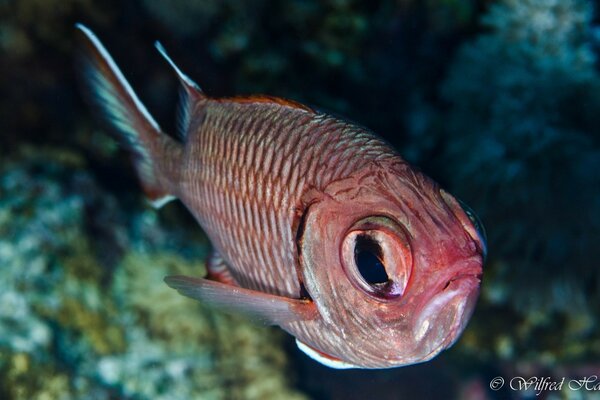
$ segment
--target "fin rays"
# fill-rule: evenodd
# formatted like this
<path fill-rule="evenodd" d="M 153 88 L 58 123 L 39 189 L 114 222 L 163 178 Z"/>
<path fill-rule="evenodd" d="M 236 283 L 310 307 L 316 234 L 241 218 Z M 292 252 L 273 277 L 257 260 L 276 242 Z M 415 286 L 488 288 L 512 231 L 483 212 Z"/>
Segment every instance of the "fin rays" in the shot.
<path fill-rule="evenodd" d="M 159 143 L 167 138 L 162 132 L 159 126 L 139 99 L 108 52 L 94 33 L 82 24 L 76 24 L 76 28 L 82 35 L 82 41 L 84 49 L 81 59 L 83 75 L 83 82 L 87 90 L 89 99 L 100 109 L 103 116 L 115 130 L 117 139 L 134 154 L 134 163 L 144 189 L 153 204 L 160 205 L 172 198 L 161 185 L 159 176 L 161 172 L 156 164 L 153 152 L 160 151 Z"/>
<path fill-rule="evenodd" d="M 266 324 L 279 325 L 296 321 L 307 320 L 317 318 L 318 312 L 314 303 L 303 300 L 287 298 L 206 279 L 202 279 L 185 276 L 168 276 L 164 280 L 170 287 L 177 290 L 180 294 L 203 302 L 214 307 L 225 309 L 243 314 L 255 320 Z"/>

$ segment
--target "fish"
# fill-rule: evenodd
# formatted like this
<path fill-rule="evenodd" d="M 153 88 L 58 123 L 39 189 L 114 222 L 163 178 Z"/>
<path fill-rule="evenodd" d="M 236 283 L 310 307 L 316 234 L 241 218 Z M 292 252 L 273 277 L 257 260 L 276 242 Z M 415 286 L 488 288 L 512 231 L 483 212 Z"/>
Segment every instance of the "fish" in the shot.
<path fill-rule="evenodd" d="M 242 314 L 255 321 L 280 327 L 294 337 L 299 349 L 315 360 L 331 368 L 385 369 L 428 361 L 456 342 L 468 323 L 478 298 L 487 248 L 484 229 L 474 212 L 401 157 L 392 146 L 366 128 L 288 99 L 261 95 L 211 98 L 175 64 L 159 41 L 154 44 L 180 83 L 181 93 L 178 114 L 178 135 L 167 135 L 143 105 L 101 42 L 89 28 L 77 23 L 76 30 L 81 42 L 81 69 L 85 90 L 95 109 L 108 122 L 121 144 L 131 152 L 142 190 L 156 209 L 176 198 L 184 204 L 205 232 L 213 246 L 205 277 L 167 276 L 164 282 L 181 294 L 218 309 Z"/>

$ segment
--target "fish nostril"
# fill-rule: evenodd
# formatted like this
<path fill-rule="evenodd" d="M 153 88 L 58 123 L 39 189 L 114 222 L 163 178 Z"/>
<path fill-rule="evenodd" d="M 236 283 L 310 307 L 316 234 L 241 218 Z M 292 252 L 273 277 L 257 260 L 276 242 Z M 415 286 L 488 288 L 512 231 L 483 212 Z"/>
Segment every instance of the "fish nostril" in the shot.
<path fill-rule="evenodd" d="M 442 289 L 442 291 L 447 289 L 448 288 L 450 284 L 454 279 L 449 279 L 451 280 L 448 280 Z"/>

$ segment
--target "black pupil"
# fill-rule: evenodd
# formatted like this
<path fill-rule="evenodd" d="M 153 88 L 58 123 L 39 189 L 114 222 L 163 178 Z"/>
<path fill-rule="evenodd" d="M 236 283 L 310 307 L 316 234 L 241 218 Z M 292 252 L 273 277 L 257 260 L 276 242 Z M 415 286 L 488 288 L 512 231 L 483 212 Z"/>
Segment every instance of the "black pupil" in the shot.
<path fill-rule="evenodd" d="M 368 236 L 358 236 L 356 240 L 355 251 L 355 262 L 361 275 L 365 281 L 372 285 L 377 284 L 386 283 L 389 279 L 382 261 L 381 249 L 377 242 Z"/>

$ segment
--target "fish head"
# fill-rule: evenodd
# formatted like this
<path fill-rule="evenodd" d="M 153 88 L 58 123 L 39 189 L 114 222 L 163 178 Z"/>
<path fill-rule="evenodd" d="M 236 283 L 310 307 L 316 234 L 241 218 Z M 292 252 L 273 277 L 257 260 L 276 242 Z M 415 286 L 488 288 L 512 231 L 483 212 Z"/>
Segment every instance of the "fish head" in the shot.
<path fill-rule="evenodd" d="M 318 308 L 321 318 L 322 339 L 309 344 L 321 353 L 351 365 L 369 368 L 388 368 L 427 361 L 454 343 L 464 329 L 471 315 L 478 296 L 486 247 L 483 229 L 473 212 L 424 175 L 404 163 L 388 165 L 373 165 L 353 177 L 332 183 L 321 193 L 313 193 L 299 241 L 301 271 L 306 289 Z"/>

